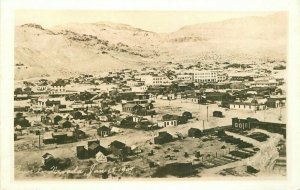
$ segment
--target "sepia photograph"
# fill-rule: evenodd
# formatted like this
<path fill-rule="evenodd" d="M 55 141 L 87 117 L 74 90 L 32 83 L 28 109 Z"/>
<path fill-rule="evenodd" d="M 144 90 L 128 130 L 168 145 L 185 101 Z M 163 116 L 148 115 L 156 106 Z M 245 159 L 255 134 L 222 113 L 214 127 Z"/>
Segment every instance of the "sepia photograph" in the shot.
<path fill-rule="evenodd" d="M 300 17 L 300 4 L 279 2 L 273 4 L 266 1 L 242 4 L 232 0 L 235 4 L 223 3 L 219 4 L 189 1 L 185 2 L 177 1 L 172 5 L 163 0 L 153 2 L 128 0 L 128 4 L 114 0 L 110 3 L 103 0 L 70 4 L 68 0 L 63 0 L 57 4 L 44 0 L 32 1 L 5 0 L 1 8 L 0 123 L 1 127 L 0 148 L 0 189 L 92 189 L 100 187 L 104 189 L 162 189 L 241 189 L 285 189 L 299 190 L 300 164 L 297 149 L 300 145 L 298 129 L 300 84 L 299 77 L 299 40 L 300 24 L 296 24 Z"/>
<path fill-rule="evenodd" d="M 15 35 L 14 48 L 15 54 L 14 97 L 14 163 L 16 179 L 88 179 L 93 178 L 117 180 L 124 178 L 190 178 L 213 177 L 260 177 L 267 176 L 286 177 L 286 95 L 287 39 L 288 17 L 286 12 L 220 12 L 132 11 L 50 11 L 20 10 L 15 13 Z"/>

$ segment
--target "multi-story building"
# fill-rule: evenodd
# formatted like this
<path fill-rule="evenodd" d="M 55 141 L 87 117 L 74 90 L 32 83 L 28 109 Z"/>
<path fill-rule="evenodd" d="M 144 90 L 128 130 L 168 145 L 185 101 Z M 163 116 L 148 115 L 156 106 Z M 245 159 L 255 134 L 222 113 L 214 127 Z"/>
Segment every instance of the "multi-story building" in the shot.
<path fill-rule="evenodd" d="M 142 75 L 140 80 L 145 82 L 145 85 L 149 86 L 153 86 L 168 85 L 170 84 L 169 80 L 166 76 L 160 75 Z"/>
<path fill-rule="evenodd" d="M 132 80 L 128 80 L 126 83 L 126 85 L 131 87 L 136 86 L 141 86 L 145 85 L 145 81 L 140 81 Z"/>
<path fill-rule="evenodd" d="M 177 75 L 177 80 L 182 81 L 192 81 L 193 79 L 193 75 L 189 74 L 181 74 Z"/>
<path fill-rule="evenodd" d="M 146 92 L 148 88 L 147 86 L 132 86 L 131 89 L 132 92 Z"/>
<path fill-rule="evenodd" d="M 218 82 L 218 73 L 217 71 L 207 70 L 201 70 L 199 71 L 194 71 L 193 74 L 193 80 L 196 82 Z"/>
<path fill-rule="evenodd" d="M 277 87 L 279 83 L 275 80 L 257 80 L 249 83 L 251 88 L 256 87 Z"/>
<path fill-rule="evenodd" d="M 228 75 L 224 73 L 222 74 L 219 73 L 217 76 L 217 81 L 220 82 L 226 81 L 228 76 L 226 76 Z"/>
<path fill-rule="evenodd" d="M 50 94 L 62 94 L 66 92 L 66 83 L 63 81 L 59 80 L 57 81 L 51 85 L 52 87 Z"/>

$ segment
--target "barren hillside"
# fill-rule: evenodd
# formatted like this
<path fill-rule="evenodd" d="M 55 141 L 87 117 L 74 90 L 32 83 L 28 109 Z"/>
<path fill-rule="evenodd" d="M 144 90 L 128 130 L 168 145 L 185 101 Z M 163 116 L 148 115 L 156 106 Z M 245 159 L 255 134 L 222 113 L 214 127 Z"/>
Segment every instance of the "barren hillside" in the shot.
<path fill-rule="evenodd" d="M 249 17 L 226 20 L 221 22 L 205 23 L 196 25 L 186 26 L 173 33 L 163 34 L 147 31 L 122 24 L 107 23 L 103 22 L 78 24 L 74 23 L 62 25 L 47 29 L 37 24 L 27 24 L 20 26 L 16 26 L 15 31 L 15 74 L 15 79 L 23 79 L 45 75 L 55 76 L 70 75 L 83 72 L 96 73 L 115 69 L 126 68 L 137 68 L 145 65 L 149 66 L 159 64 L 166 64 L 170 61 L 186 64 L 187 63 L 217 61 L 229 61 L 242 63 L 258 59 L 286 59 L 287 31 L 287 15 L 283 12 L 264 17 Z"/>

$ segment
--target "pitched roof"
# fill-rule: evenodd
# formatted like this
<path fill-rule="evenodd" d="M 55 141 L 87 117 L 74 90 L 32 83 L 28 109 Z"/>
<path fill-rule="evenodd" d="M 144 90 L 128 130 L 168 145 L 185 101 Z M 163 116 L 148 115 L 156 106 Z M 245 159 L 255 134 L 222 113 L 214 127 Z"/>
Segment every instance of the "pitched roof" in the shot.
<path fill-rule="evenodd" d="M 66 86 L 66 84 L 63 80 L 59 80 L 57 81 L 50 86 Z"/>
<path fill-rule="evenodd" d="M 113 146 L 120 149 L 124 148 L 126 145 L 123 143 L 119 141 L 116 140 L 114 141 L 109 145 L 112 146 Z"/>
<path fill-rule="evenodd" d="M 94 150 L 99 147 L 101 146 L 95 142 L 91 144 L 88 146 L 89 149 Z"/>
<path fill-rule="evenodd" d="M 108 131 L 112 130 L 110 128 L 106 126 L 101 126 L 103 127 L 100 127 L 96 130 L 101 130 L 102 131 L 103 130 Z"/>

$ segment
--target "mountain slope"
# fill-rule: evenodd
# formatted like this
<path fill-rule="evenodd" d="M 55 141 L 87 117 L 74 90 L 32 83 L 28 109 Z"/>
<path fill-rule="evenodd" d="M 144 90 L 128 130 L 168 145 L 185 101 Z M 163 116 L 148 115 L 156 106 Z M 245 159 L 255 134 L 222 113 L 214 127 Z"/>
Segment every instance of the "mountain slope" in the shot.
<path fill-rule="evenodd" d="M 126 68 L 138 68 L 145 65 L 149 66 L 159 64 L 165 64 L 170 61 L 183 63 L 181 64 L 200 62 L 230 61 L 243 63 L 251 60 L 272 58 L 277 59 L 286 59 L 287 29 L 287 15 L 283 13 L 279 13 L 264 17 L 248 17 L 217 22 L 186 26 L 173 33 L 165 34 L 161 34 L 147 31 L 122 24 L 102 23 L 67 24 L 48 29 L 36 24 L 28 24 L 15 27 L 15 62 L 17 65 L 15 71 L 15 79 L 24 79 L 43 75 L 58 76 L 64 76 L 82 72 L 95 73 L 117 69 Z"/>

